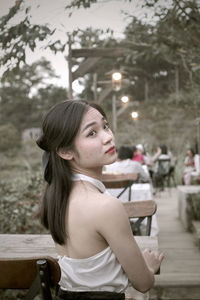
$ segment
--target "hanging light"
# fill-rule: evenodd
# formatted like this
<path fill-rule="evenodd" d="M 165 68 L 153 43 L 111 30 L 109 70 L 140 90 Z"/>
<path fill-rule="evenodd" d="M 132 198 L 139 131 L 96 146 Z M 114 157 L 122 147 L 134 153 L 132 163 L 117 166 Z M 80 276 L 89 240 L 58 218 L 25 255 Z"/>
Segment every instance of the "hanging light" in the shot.
<path fill-rule="evenodd" d="M 121 72 L 117 71 L 114 71 L 112 74 L 112 87 L 114 91 L 119 91 L 121 88 L 122 79 L 122 75 Z"/>
<path fill-rule="evenodd" d="M 134 121 L 135 120 L 137 119 L 139 115 L 138 112 L 134 111 L 131 113 L 131 116 Z"/>
<path fill-rule="evenodd" d="M 124 95 L 124 96 L 121 97 L 121 101 L 125 104 L 129 102 L 129 97 Z"/>

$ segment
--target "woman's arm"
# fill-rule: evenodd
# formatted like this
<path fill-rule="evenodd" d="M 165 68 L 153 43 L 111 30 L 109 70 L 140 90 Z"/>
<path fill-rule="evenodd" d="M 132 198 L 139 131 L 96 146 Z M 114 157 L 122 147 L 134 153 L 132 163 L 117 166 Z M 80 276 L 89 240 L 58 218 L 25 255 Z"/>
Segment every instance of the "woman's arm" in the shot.
<path fill-rule="evenodd" d="M 152 162 L 155 163 L 158 159 L 159 157 L 162 153 L 161 149 L 159 147 L 157 151 L 155 154 L 152 159 Z"/>
<path fill-rule="evenodd" d="M 163 258 L 163 254 L 152 253 L 150 250 L 146 250 L 142 253 L 137 244 L 133 236 L 128 218 L 123 206 L 121 202 L 117 199 L 110 196 L 104 196 L 107 198 L 102 201 L 101 207 L 98 212 L 97 225 L 99 234 L 101 234 L 107 242 L 115 254 L 117 258 L 128 277 L 134 288 L 141 292 L 146 292 L 153 286 L 154 282 L 154 275 L 160 267 L 161 262 Z"/>
<path fill-rule="evenodd" d="M 184 163 L 185 166 L 194 166 L 194 159 L 190 159 L 189 157 L 186 157 Z"/>

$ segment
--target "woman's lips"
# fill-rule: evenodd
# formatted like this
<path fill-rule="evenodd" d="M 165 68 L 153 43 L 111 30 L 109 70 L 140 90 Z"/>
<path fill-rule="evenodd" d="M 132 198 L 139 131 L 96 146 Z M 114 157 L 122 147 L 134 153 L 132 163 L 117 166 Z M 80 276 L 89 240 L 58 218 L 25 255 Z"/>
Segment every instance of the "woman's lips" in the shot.
<path fill-rule="evenodd" d="M 107 151 L 105 152 L 111 154 L 115 152 L 115 147 L 114 146 L 112 147 Z"/>

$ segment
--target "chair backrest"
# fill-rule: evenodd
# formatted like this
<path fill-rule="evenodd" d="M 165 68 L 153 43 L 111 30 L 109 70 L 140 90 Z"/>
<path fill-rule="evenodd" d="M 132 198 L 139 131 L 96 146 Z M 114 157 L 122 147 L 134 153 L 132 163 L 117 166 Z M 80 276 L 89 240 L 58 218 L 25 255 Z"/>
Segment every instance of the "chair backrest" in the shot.
<path fill-rule="evenodd" d="M 138 175 L 134 173 L 130 173 L 128 174 L 116 174 L 118 175 L 110 174 L 103 174 L 102 177 L 102 181 L 104 184 L 106 188 L 113 189 L 119 189 L 121 188 L 122 190 L 117 197 L 118 199 L 129 187 L 129 202 L 131 199 L 131 187 L 134 182 L 136 182 Z"/>
<path fill-rule="evenodd" d="M 43 299 L 48 300 L 52 299 L 50 287 L 55 287 L 59 281 L 61 273 L 59 265 L 57 261 L 51 257 L 48 256 L 44 257 L 33 257 L 29 258 L 9 259 L 0 259 L 0 289 L 29 289 L 25 299 L 29 300 L 34 299 L 41 289 Z"/>
<path fill-rule="evenodd" d="M 130 173 L 128 174 L 103 174 L 102 177 L 102 182 L 105 184 L 106 188 L 121 188 L 126 187 L 127 183 L 131 182 L 132 183 L 136 181 L 138 176 L 138 175 L 134 173 Z"/>
<path fill-rule="evenodd" d="M 158 172 L 159 174 L 164 176 L 168 174 L 170 169 L 171 162 L 170 158 L 165 158 L 167 159 L 158 159 Z"/>
<path fill-rule="evenodd" d="M 133 218 L 137 218 L 137 220 L 136 221 L 131 223 L 133 232 L 141 234 L 140 229 L 140 225 L 142 221 L 146 218 L 147 218 L 146 236 L 147 235 L 149 236 L 151 233 L 151 228 L 152 216 L 156 213 L 157 207 L 155 201 L 151 200 L 147 200 L 143 201 L 137 201 L 127 202 L 123 202 L 124 207 L 128 215 L 129 219 Z"/>

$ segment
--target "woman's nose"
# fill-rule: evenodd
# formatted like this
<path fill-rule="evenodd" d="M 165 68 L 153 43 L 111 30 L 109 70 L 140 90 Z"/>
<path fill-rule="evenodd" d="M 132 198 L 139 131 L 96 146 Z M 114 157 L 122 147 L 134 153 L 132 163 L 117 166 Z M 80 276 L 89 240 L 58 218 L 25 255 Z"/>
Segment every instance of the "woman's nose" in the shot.
<path fill-rule="evenodd" d="M 103 140 L 104 145 L 105 144 L 113 140 L 114 138 L 113 134 L 111 130 L 107 131 L 104 131 L 103 134 L 103 138 L 102 136 Z"/>

